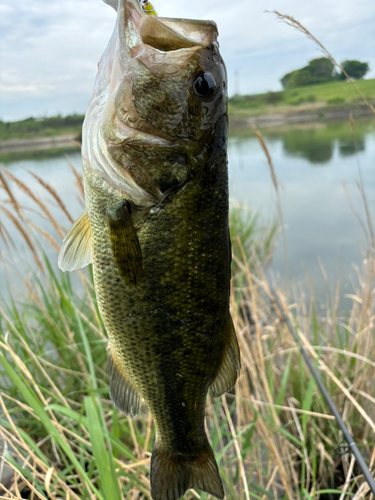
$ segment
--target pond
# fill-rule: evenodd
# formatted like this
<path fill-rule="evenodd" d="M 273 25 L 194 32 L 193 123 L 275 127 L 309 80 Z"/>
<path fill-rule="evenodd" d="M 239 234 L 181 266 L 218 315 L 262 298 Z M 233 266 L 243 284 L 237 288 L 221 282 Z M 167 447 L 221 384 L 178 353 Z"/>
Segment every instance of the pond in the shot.
<path fill-rule="evenodd" d="M 375 135 L 374 120 L 364 119 L 355 121 L 355 144 L 349 121 L 312 124 L 286 129 L 263 130 L 262 134 L 271 156 L 278 181 L 283 222 L 283 236 L 280 235 L 270 270 L 273 278 L 298 294 L 302 291 L 314 294 L 323 308 L 327 293 L 333 293 L 339 276 L 342 284 L 342 294 L 351 293 L 356 282 L 356 266 L 360 266 L 366 250 L 365 239 L 357 216 L 366 223 L 364 206 L 357 184 L 361 175 L 367 198 L 369 213 L 375 215 L 375 179 L 374 170 L 375 148 Z M 258 140 L 250 130 L 232 131 L 229 141 L 229 172 L 231 200 L 259 212 L 264 224 L 270 224 L 278 216 L 276 197 L 265 155 Z M 5 165 L 12 173 L 20 177 L 34 193 L 40 193 L 46 202 L 52 198 L 25 169 L 35 172 L 56 189 L 75 218 L 83 211 L 74 183 L 75 179 L 64 154 L 56 157 L 9 162 Z M 11 232 L 20 251 L 11 256 L 2 251 L 3 261 L 0 265 L 1 293 L 5 296 L 9 296 L 8 282 L 14 292 L 22 289 L 22 283 L 30 258 L 21 237 L 7 221 L 2 212 L 0 219 Z M 77 170 L 81 170 L 80 153 L 70 153 L 70 160 Z M 26 194 L 20 192 L 19 197 L 24 204 L 28 203 Z M 61 217 L 60 209 L 52 206 L 51 211 Z M 70 225 L 66 217 L 62 222 L 67 229 Z M 0 199 L 6 198 L 1 192 Z"/>
<path fill-rule="evenodd" d="M 351 293 L 357 280 L 356 266 L 360 266 L 366 251 L 365 239 L 356 215 L 366 224 L 365 208 L 357 184 L 361 175 L 367 199 L 369 212 L 375 222 L 375 120 L 355 120 L 356 147 L 349 121 L 309 125 L 302 128 L 268 131 L 262 132 L 273 162 L 274 168 L 280 186 L 280 196 L 284 227 L 286 254 L 280 236 L 272 264 L 272 272 L 282 281 L 286 281 L 297 288 L 301 284 L 304 291 L 313 292 L 323 307 L 327 293 L 334 292 L 339 276 L 343 294 Z M 229 156 L 231 197 L 259 212 L 269 221 L 277 213 L 276 198 L 265 156 L 256 138 L 247 134 L 230 138 Z"/>

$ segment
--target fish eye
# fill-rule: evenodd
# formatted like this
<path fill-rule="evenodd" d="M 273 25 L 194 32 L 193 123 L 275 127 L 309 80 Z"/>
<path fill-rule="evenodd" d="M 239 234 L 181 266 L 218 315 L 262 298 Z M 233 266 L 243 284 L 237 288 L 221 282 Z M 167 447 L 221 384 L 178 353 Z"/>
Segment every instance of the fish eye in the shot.
<path fill-rule="evenodd" d="M 210 97 L 213 93 L 216 87 L 216 83 L 214 78 L 212 74 L 208 72 L 202 71 L 194 75 L 192 84 L 195 92 L 197 96 L 205 98 Z"/>

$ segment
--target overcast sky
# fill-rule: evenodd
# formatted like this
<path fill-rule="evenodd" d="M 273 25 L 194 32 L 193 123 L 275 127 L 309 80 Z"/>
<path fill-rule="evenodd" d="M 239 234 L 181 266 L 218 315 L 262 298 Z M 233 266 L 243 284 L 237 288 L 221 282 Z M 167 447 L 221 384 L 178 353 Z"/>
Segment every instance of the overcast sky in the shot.
<path fill-rule="evenodd" d="M 375 0 L 232 0 L 154 0 L 154 4 L 160 16 L 211 19 L 215 20 L 219 27 L 221 51 L 228 68 L 229 84 L 229 93 L 233 94 L 236 88 L 235 79 L 241 94 L 281 90 L 279 78 L 289 71 L 303 66 L 312 58 L 321 57 L 321 53 L 315 45 L 303 35 L 292 28 L 276 20 L 275 15 L 264 12 L 276 10 L 295 17 L 318 38 L 339 62 L 348 59 L 357 59 L 369 62 L 371 71 L 368 77 L 375 78 Z M 0 120 L 15 120 L 31 116 L 42 116 L 75 112 L 84 113 L 90 98 L 96 72 L 96 65 L 111 35 L 115 20 L 115 11 L 100 0 L 29 0 L 22 2 L 11 0 L 0 0 Z"/>

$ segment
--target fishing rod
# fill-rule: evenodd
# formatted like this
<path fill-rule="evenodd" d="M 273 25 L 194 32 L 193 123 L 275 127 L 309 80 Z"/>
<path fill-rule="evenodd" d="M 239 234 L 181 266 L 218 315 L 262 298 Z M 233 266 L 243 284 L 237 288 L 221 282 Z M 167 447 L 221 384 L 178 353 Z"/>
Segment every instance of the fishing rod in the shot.
<path fill-rule="evenodd" d="M 317 384 L 320 391 L 336 420 L 339 427 L 343 433 L 345 439 L 351 451 L 355 457 L 359 466 L 360 467 L 374 497 L 375 497 L 375 481 L 354 440 L 348 430 L 337 409 L 327 391 L 318 373 L 315 369 L 309 357 L 306 352 L 299 335 L 286 314 L 277 294 L 271 288 L 271 295 L 290 332 L 295 340 L 304 359 L 309 369 Z"/>

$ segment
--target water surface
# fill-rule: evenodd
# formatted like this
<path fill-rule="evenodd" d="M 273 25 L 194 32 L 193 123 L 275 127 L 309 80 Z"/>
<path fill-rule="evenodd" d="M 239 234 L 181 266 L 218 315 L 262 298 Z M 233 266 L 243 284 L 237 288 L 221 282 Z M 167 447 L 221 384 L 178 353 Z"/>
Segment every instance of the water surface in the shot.
<path fill-rule="evenodd" d="M 327 290 L 334 287 L 339 275 L 344 292 L 350 293 L 356 282 L 355 266 L 360 266 L 365 250 L 365 240 L 348 201 L 349 194 L 352 206 L 359 217 L 365 221 L 364 207 L 357 186 L 360 170 L 366 192 L 370 214 L 375 214 L 375 176 L 374 172 L 375 144 L 374 120 L 356 120 L 355 127 L 356 142 L 354 143 L 349 121 L 336 123 L 312 124 L 293 129 L 263 130 L 263 135 L 271 156 L 280 187 L 280 195 L 287 251 L 286 260 L 281 239 L 276 249 L 271 268 L 274 278 L 281 282 L 288 280 L 289 288 L 296 290 L 313 291 L 320 303 L 324 304 Z M 229 173 L 231 198 L 255 211 L 259 211 L 265 223 L 270 222 L 277 216 L 276 198 L 265 156 L 256 137 L 249 131 L 236 131 L 229 139 Z M 57 190 L 75 218 L 83 211 L 75 185 L 75 179 L 65 155 L 52 158 L 25 160 L 7 163 L 5 167 L 23 180 L 33 192 L 41 195 L 45 201 L 51 202 L 52 198 L 24 168 L 36 173 Z M 11 280 L 13 290 L 21 290 L 24 273 L 35 271 L 22 238 L 1 213 L 0 219 L 12 234 L 19 252 L 1 252 L 6 264 L 0 263 L 1 292 L 7 296 L 7 281 Z M 68 229 L 70 224 L 57 207 L 52 206 L 51 210 Z M 80 153 L 72 153 L 70 159 L 77 169 L 81 170 Z M 28 197 L 20 191 L 18 197 L 24 205 L 30 206 Z M 55 259 L 55 254 L 44 244 L 45 251 Z M 50 225 L 40 218 L 39 223 L 50 230 Z M 6 198 L 1 192 L 0 199 Z"/>
<path fill-rule="evenodd" d="M 284 282 L 288 276 L 290 285 L 302 285 L 303 290 L 312 290 L 322 304 L 325 300 L 326 292 L 334 290 L 338 277 L 341 277 L 343 293 L 350 292 L 356 281 L 356 266 L 360 266 L 366 249 L 364 235 L 353 213 L 353 208 L 362 221 L 366 222 L 364 206 L 357 185 L 361 174 L 368 202 L 369 212 L 375 217 L 375 137 L 374 120 L 357 120 L 355 126 L 356 143 L 349 122 L 318 124 L 298 128 L 262 132 L 272 159 L 277 178 L 281 186 L 280 195 L 287 251 L 287 271 L 285 264 L 284 249 L 280 238 L 273 260 L 272 271 Z M 230 138 L 229 156 L 231 197 L 259 212 L 270 221 L 276 213 L 276 198 L 265 156 L 256 137 L 247 134 Z"/>

